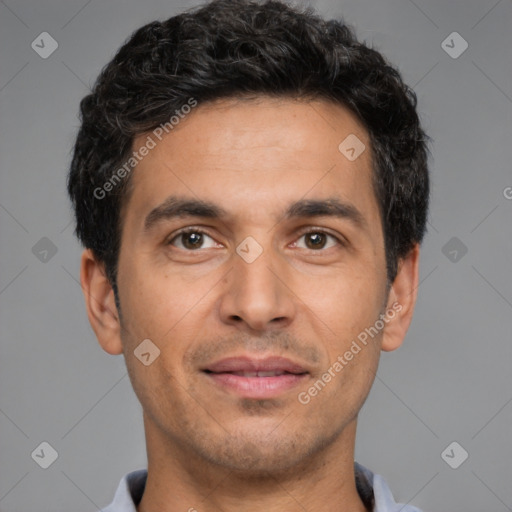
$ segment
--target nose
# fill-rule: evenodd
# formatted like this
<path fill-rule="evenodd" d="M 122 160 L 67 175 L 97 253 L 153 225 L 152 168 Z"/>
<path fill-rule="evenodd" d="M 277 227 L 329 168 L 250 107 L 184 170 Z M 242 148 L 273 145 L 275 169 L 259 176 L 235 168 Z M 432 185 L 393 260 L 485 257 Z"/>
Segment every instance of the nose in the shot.
<path fill-rule="evenodd" d="M 234 257 L 234 268 L 226 275 L 227 284 L 221 300 L 220 309 L 221 320 L 225 323 L 235 325 L 248 331 L 257 331 L 261 332 L 266 330 L 281 329 L 288 326 L 292 322 L 296 312 L 296 298 L 290 287 L 289 274 L 286 263 L 269 249 L 263 252 L 256 260 L 249 262 L 245 260 L 236 253 Z"/>

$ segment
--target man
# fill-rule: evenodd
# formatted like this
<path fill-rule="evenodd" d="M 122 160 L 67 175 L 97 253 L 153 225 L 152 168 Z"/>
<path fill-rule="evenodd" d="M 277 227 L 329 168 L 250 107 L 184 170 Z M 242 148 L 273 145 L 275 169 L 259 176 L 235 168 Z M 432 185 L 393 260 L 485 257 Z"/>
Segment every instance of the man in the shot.
<path fill-rule="evenodd" d="M 130 472 L 121 482 L 108 512 L 230 512 L 319 510 L 333 512 L 392 511 L 415 512 L 415 506 L 397 504 L 383 479 L 353 461 L 357 417 L 373 383 L 381 350 L 390 351 L 400 347 L 412 318 L 418 282 L 419 246 L 424 236 L 429 194 L 426 137 L 418 121 L 415 95 L 379 53 L 358 42 L 346 25 L 276 1 L 219 0 L 161 22 L 153 22 L 137 30 L 101 73 L 92 93 L 81 101 L 82 126 L 78 134 L 67 186 L 76 211 L 76 232 L 85 247 L 81 263 L 81 278 L 89 320 L 103 349 L 110 354 L 123 354 L 134 390 L 142 405 L 149 469 Z"/>

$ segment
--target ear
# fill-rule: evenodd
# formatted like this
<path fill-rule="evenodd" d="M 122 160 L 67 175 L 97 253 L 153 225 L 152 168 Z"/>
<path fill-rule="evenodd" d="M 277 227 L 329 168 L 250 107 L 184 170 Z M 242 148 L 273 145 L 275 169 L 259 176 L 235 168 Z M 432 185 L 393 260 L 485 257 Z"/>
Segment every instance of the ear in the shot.
<path fill-rule="evenodd" d="M 419 276 L 419 244 L 415 244 L 406 257 L 399 261 L 398 271 L 389 293 L 387 304 L 386 315 L 389 319 L 384 328 L 381 349 L 384 351 L 391 351 L 397 349 L 402 343 L 404 339 L 411 322 L 416 301 Z"/>
<path fill-rule="evenodd" d="M 104 264 L 98 261 L 90 249 L 87 249 L 82 252 L 80 278 L 85 300 L 88 317 L 91 325 L 102 348 L 111 355 L 118 355 L 122 353 L 122 346 L 120 333 L 121 329 L 118 311 L 115 302 L 114 292 L 104 269 Z"/>

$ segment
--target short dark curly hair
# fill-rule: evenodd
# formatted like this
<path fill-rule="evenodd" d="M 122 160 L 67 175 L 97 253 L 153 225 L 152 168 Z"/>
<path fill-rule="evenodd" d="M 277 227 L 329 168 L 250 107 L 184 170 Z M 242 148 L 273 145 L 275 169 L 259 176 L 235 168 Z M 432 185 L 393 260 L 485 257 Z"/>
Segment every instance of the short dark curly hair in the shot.
<path fill-rule="evenodd" d="M 323 99 L 340 104 L 356 114 L 369 133 L 373 158 L 373 183 L 380 210 L 385 243 L 388 287 L 395 279 L 399 262 L 425 235 L 429 199 L 428 154 L 428 138 L 421 127 L 416 109 L 417 99 L 413 90 L 404 83 L 399 72 L 380 53 L 357 40 L 352 29 L 339 20 L 324 20 L 307 7 L 292 6 L 281 1 L 231 0 L 215 0 L 163 21 L 154 21 L 135 31 L 101 72 L 92 90 L 80 103 L 81 125 L 76 139 L 67 185 L 76 215 L 76 235 L 104 266 L 118 302 L 116 280 L 123 209 L 130 194 L 130 175 L 113 188 L 105 200 L 96 193 L 113 175 L 114 171 L 131 156 L 133 138 L 169 121 L 170 116 L 193 98 L 198 104 L 225 98 L 240 98 L 249 95 L 304 99 Z"/>

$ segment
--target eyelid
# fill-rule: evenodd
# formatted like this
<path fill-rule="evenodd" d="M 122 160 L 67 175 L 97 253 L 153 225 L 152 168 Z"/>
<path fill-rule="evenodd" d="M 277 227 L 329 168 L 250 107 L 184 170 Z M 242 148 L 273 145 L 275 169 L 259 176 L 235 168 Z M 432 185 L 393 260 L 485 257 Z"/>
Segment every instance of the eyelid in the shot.
<path fill-rule="evenodd" d="M 306 234 L 313 233 L 322 233 L 332 237 L 342 246 L 347 246 L 348 242 L 343 236 L 338 233 L 335 233 L 328 229 L 318 226 L 308 226 L 300 230 L 299 229 L 298 238 Z"/>

